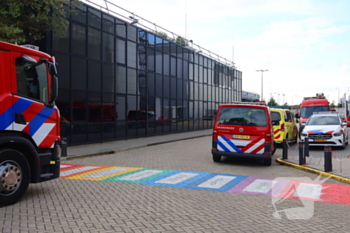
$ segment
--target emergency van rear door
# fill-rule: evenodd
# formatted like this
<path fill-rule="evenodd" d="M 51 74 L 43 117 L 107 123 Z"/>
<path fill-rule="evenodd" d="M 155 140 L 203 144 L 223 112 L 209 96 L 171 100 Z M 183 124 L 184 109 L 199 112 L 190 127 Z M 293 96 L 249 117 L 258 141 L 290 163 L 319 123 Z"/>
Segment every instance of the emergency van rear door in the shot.
<path fill-rule="evenodd" d="M 266 133 L 269 133 L 267 129 L 268 127 L 267 116 L 266 118 L 267 113 L 265 108 L 256 108 L 240 106 L 230 107 L 224 106 L 220 110 L 216 127 L 218 134 L 218 150 L 230 152 L 245 153 L 260 154 L 264 153 Z"/>

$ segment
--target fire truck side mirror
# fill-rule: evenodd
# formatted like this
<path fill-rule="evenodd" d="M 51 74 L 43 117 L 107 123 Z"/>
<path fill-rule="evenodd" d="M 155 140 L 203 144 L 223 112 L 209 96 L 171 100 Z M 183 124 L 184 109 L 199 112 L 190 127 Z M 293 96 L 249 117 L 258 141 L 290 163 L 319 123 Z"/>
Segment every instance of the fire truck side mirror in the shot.
<path fill-rule="evenodd" d="M 57 75 L 57 66 L 56 68 L 57 63 L 53 62 L 52 62 L 50 63 L 49 64 L 49 73 L 53 76 Z"/>
<path fill-rule="evenodd" d="M 50 62 L 49 65 L 49 72 L 52 76 L 51 87 L 51 97 L 50 104 L 53 106 L 58 96 L 58 80 L 57 76 L 56 76 L 58 72 L 57 71 L 57 67 L 55 66 L 59 65 L 55 62 Z"/>
<path fill-rule="evenodd" d="M 54 104 L 54 101 L 57 99 L 58 95 L 58 80 L 57 76 L 53 75 L 52 77 L 51 88 L 51 99 L 50 104 Z"/>

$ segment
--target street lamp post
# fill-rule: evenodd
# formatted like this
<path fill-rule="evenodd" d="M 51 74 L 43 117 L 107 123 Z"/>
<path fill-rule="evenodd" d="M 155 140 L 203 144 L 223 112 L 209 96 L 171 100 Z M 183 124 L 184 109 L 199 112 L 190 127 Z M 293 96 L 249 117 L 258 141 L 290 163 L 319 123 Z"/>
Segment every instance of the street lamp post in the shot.
<path fill-rule="evenodd" d="M 339 107 L 340 99 L 340 89 L 339 88 L 335 88 L 338 89 L 338 101 L 337 102 Z"/>
<path fill-rule="evenodd" d="M 269 70 L 264 70 L 260 69 L 262 70 L 256 70 L 257 72 L 261 72 L 261 101 L 263 101 L 263 72 L 265 72 Z"/>

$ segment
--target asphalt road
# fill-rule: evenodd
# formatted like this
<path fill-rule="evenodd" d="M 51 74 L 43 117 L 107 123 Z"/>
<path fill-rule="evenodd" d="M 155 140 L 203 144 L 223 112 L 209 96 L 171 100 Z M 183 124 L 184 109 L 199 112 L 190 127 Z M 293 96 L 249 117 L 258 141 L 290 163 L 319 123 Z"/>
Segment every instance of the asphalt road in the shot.
<path fill-rule="evenodd" d="M 329 201 L 322 202 L 305 199 L 301 201 L 295 198 L 275 198 L 263 191 L 272 182 L 279 183 L 275 178 L 282 177 L 286 180 L 316 181 L 317 175 L 277 164 L 274 160 L 271 167 L 263 166 L 261 161 L 253 161 L 226 159 L 219 163 L 214 163 L 210 152 L 211 146 L 211 136 L 169 143 L 106 155 L 82 158 L 66 161 L 63 167 L 62 178 L 39 184 L 31 184 L 24 198 L 18 204 L 0 208 L 0 232 L 143 232 L 287 232 L 350 232 L 349 222 L 350 204 L 333 204 L 342 202 L 344 198 L 332 199 L 332 195 L 328 195 Z M 305 184 L 305 190 L 328 184 L 328 190 L 311 190 L 308 195 L 316 196 L 324 192 L 341 194 L 349 186 L 331 179 L 321 182 L 311 182 L 309 186 Z M 135 173 L 121 173 L 136 170 L 156 174 L 165 174 L 156 179 L 137 181 Z M 173 181 L 184 176 L 190 176 L 195 173 L 202 178 L 182 186 Z M 120 172 L 122 178 L 117 179 L 105 172 L 112 168 Z M 78 165 L 82 169 L 97 169 L 92 172 L 88 170 L 80 173 L 69 172 Z M 226 180 L 233 185 L 224 190 L 225 185 L 221 186 L 217 184 Z M 251 179 L 252 183 L 244 188 L 243 181 Z M 206 184 L 208 178 L 221 177 Z M 281 149 L 277 149 L 276 155 L 281 155 Z M 104 170 L 101 176 L 95 175 Z M 210 188 L 216 186 L 217 190 Z M 160 178 L 164 183 L 159 183 Z M 234 183 L 237 179 L 240 183 Z"/>

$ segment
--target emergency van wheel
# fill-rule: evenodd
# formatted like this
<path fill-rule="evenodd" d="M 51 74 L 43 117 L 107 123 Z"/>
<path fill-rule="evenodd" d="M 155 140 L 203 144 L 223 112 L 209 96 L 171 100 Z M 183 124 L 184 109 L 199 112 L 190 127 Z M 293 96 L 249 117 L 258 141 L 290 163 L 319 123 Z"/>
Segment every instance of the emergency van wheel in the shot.
<path fill-rule="evenodd" d="M 9 205 L 13 204 L 20 200 L 26 191 L 28 187 L 30 180 L 30 168 L 27 159 L 19 151 L 12 149 L 5 149 L 0 151 L 0 206 Z"/>
<path fill-rule="evenodd" d="M 221 156 L 219 155 L 213 155 L 213 161 L 216 162 L 220 162 L 221 160 Z"/>
<path fill-rule="evenodd" d="M 264 159 L 264 165 L 267 166 L 271 166 L 272 160 L 271 158 L 267 159 Z"/>

